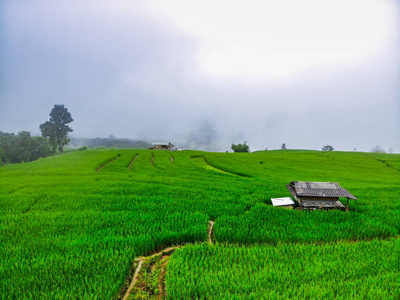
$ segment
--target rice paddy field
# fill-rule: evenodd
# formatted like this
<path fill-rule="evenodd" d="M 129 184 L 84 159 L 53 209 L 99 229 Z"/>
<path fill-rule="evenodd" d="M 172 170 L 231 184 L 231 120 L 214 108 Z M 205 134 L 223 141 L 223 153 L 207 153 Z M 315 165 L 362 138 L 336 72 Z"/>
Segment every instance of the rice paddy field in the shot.
<path fill-rule="evenodd" d="M 117 299 L 131 273 L 135 258 L 150 255 L 167 247 L 184 245 L 171 255 L 165 274 L 165 287 L 163 294 L 131 295 L 131 299 L 400 299 L 400 155 L 347 152 L 329 152 L 290 150 L 253 153 L 213 153 L 194 151 L 173 152 L 142 150 L 89 150 L 72 152 L 28 163 L 0 166 L 0 299 Z M 360 200 L 350 202 L 349 211 L 315 211 L 309 212 L 272 207 L 270 198 L 291 196 L 284 185 L 296 181 L 337 182 Z M 213 244 L 207 243 L 209 220 L 216 222 L 213 228 Z"/>

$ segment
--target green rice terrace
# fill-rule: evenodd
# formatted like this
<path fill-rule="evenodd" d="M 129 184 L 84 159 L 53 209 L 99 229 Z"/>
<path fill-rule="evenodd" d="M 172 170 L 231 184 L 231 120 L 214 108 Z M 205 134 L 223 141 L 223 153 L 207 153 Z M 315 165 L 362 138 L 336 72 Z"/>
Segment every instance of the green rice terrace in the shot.
<path fill-rule="evenodd" d="M 400 154 L 385 154 L 289 150 L 248 153 L 214 153 L 195 151 L 108 150 L 88 150 L 72 152 L 28 163 L 0 166 L 0 299 L 335 299 L 400 299 Z M 349 211 L 329 210 L 306 211 L 271 206 L 271 198 L 292 196 L 284 185 L 296 181 L 337 182 L 360 201 L 350 201 Z"/>

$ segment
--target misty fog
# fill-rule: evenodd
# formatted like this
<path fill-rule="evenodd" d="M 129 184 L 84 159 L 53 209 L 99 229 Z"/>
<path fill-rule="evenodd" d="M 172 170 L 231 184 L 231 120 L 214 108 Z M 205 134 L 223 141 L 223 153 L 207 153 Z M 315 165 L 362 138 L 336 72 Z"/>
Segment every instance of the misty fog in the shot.
<path fill-rule="evenodd" d="M 142 140 L 147 142 L 162 141 L 173 143 L 176 147 L 213 151 L 229 151 L 231 144 L 247 141 L 251 151 L 280 148 L 283 142 L 290 149 L 320 149 L 330 143 L 336 150 L 353 151 L 369 151 L 377 145 L 388 151 L 400 152 L 399 4 L 393 1 L 338 1 L 334 9 L 325 9 L 308 0 L 301 5 L 272 6 L 259 1 L 243 10 L 238 3 L 223 2 L 213 6 L 212 2 L 205 1 L 196 13 L 183 1 L 170 1 L 168 9 L 163 2 L 148 3 L 144 1 L 69 1 L 67 5 L 62 1 L 39 0 L 35 1 L 5 1 L 0 4 L 2 24 L 0 28 L 0 131 L 7 132 L 29 131 L 34 135 L 40 135 L 39 124 L 45 122 L 54 104 L 64 104 L 72 114 L 72 136 L 78 138 L 115 137 Z"/>

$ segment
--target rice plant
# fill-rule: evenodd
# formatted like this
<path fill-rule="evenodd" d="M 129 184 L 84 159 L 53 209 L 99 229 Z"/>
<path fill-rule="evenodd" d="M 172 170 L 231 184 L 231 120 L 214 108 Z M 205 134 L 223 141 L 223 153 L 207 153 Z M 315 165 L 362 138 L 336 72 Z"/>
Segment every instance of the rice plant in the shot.
<path fill-rule="evenodd" d="M 217 241 L 229 244 L 254 245 L 262 244 L 306 247 L 311 243 L 323 246 L 336 242 L 343 243 L 362 252 L 375 251 L 367 246 L 361 248 L 362 241 L 393 238 L 382 243 L 394 251 L 398 245 L 397 237 L 400 231 L 400 175 L 396 169 L 386 164 L 399 165 L 400 157 L 395 155 L 380 155 L 387 163 L 356 153 L 323 153 L 316 151 L 270 151 L 265 153 L 233 154 L 192 151 L 174 152 L 172 162 L 170 152 L 143 150 L 92 150 L 73 152 L 28 163 L 0 166 L 0 299 L 7 299 L 110 299 L 118 295 L 129 273 L 135 257 L 147 255 L 166 247 L 207 241 L 207 228 L 209 220 L 215 221 L 214 234 Z M 270 197 L 290 196 L 284 185 L 294 180 L 336 181 L 355 195 L 361 201 L 350 203 L 350 212 L 317 212 L 306 213 L 293 210 L 284 210 L 270 206 Z M 195 276 L 189 280 L 202 282 L 195 295 L 201 299 L 208 296 L 211 284 L 222 284 L 219 279 L 204 280 Z M 238 298 L 264 297 L 249 283 L 231 296 Z M 367 280 L 373 292 L 363 291 L 372 297 L 379 296 L 380 287 L 375 290 L 371 281 Z M 218 288 L 220 299 L 229 298 L 231 291 Z M 269 295 L 276 297 L 285 292 L 283 288 Z M 244 251 L 242 247 L 229 246 L 230 251 Z M 390 275 L 380 274 L 384 283 L 390 280 Z M 314 291 L 317 296 L 325 295 L 320 291 Z M 311 268 L 310 263 L 302 261 L 305 266 Z M 202 260 L 201 255 L 192 259 Z M 382 289 L 383 296 L 389 296 Z"/>
<path fill-rule="evenodd" d="M 400 277 L 399 259 L 400 239 L 384 241 L 378 240 L 355 243 L 343 242 L 323 244 L 292 244 L 280 243 L 276 245 L 262 245 L 242 247 L 225 244 L 210 245 L 206 244 L 190 245 L 175 251 L 168 267 L 167 279 L 168 299 L 398 299 L 400 295 Z"/>

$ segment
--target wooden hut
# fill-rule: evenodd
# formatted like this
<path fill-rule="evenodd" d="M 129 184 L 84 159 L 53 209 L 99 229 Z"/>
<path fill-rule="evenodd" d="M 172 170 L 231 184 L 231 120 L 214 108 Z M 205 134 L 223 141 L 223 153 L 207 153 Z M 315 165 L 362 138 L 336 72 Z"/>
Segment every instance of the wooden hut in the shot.
<path fill-rule="evenodd" d="M 355 197 L 345 189 L 340 187 L 339 183 L 333 182 L 314 182 L 294 181 L 286 186 L 289 191 L 293 196 L 300 208 L 305 209 L 337 209 L 344 210 L 348 211 L 349 199 L 359 200 Z M 339 200 L 340 198 L 347 198 L 347 203 L 345 207 Z"/>
<path fill-rule="evenodd" d="M 152 147 L 149 149 L 154 150 L 166 150 L 170 151 L 174 150 L 174 145 L 169 142 L 154 142 L 156 143 L 152 143 Z"/>

